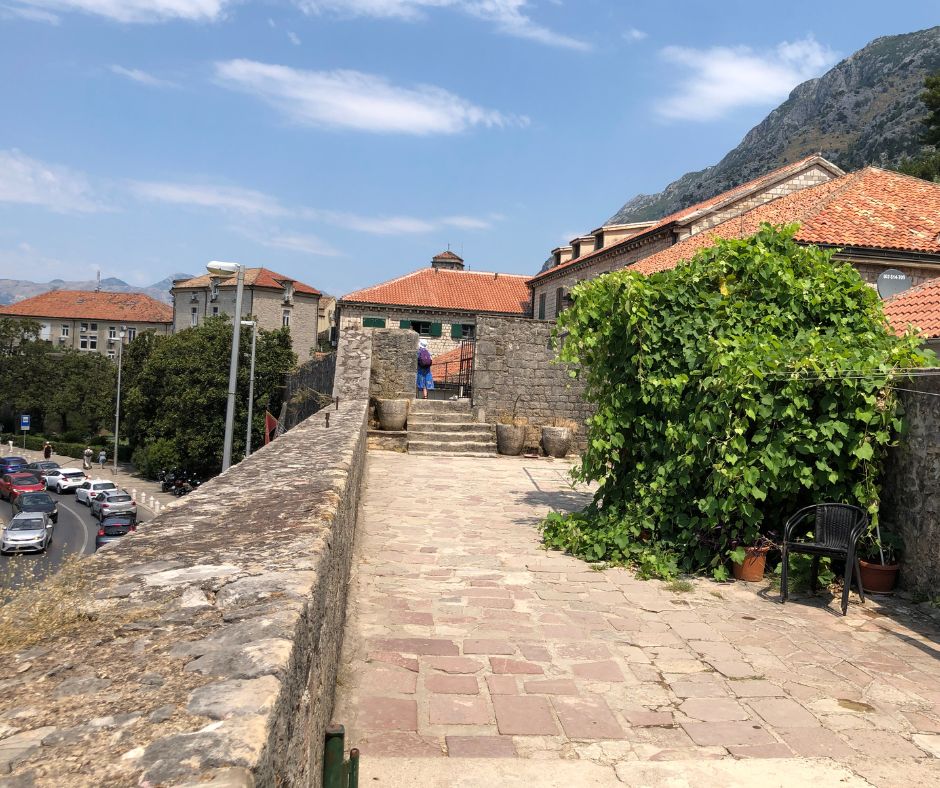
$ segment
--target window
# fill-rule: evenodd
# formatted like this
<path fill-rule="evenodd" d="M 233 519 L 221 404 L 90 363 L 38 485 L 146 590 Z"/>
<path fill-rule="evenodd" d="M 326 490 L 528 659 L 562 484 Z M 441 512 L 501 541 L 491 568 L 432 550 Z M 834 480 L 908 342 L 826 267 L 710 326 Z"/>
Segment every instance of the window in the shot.
<path fill-rule="evenodd" d="M 386 319 L 381 317 L 364 317 L 362 321 L 363 328 L 386 328 Z"/>
<path fill-rule="evenodd" d="M 97 350 L 98 334 L 97 336 L 98 323 L 90 323 L 81 322 L 80 327 L 79 348 L 82 350 Z"/>
<path fill-rule="evenodd" d="M 431 332 L 431 323 L 428 321 L 411 321 L 411 329 L 422 336 L 430 336 Z"/>
<path fill-rule="evenodd" d="M 459 340 L 471 340 L 475 338 L 475 324 L 458 324 L 456 323 L 451 325 L 451 338 Z"/>
<path fill-rule="evenodd" d="M 61 324 L 61 337 L 70 337 L 70 324 Z"/>
<path fill-rule="evenodd" d="M 117 331 L 115 326 L 109 326 L 108 331 L 108 339 L 113 340 L 117 339 Z"/>
<path fill-rule="evenodd" d="M 285 308 L 282 312 L 282 327 L 290 327 L 291 310 Z"/>
<path fill-rule="evenodd" d="M 538 306 L 538 319 L 543 320 L 545 319 L 546 307 L 546 294 L 542 293 L 539 297 Z"/>
<path fill-rule="evenodd" d="M 602 232 L 594 235 L 595 241 L 595 250 L 601 250 L 604 246 L 604 236 Z"/>
<path fill-rule="evenodd" d="M 116 357 L 115 351 L 111 350 L 107 351 L 107 356 L 109 360 L 114 360 Z"/>
<path fill-rule="evenodd" d="M 198 324 L 198 307 L 191 307 L 191 326 L 196 327 Z"/>
<path fill-rule="evenodd" d="M 218 297 L 219 293 L 219 284 L 217 279 L 213 279 L 210 286 L 210 299 L 215 301 Z"/>
<path fill-rule="evenodd" d="M 129 342 L 133 341 L 136 337 L 137 329 L 133 327 L 127 328 L 127 341 Z"/>
<path fill-rule="evenodd" d="M 556 288 L 555 301 L 555 313 L 556 317 L 560 314 L 563 308 L 564 291 L 562 287 Z"/>
<path fill-rule="evenodd" d="M 88 331 L 88 323 L 84 322 L 80 324 L 80 332 L 83 333 L 87 333 Z"/>
<path fill-rule="evenodd" d="M 219 307 L 217 306 L 213 306 L 212 309 L 212 315 L 214 316 L 218 316 L 219 314 Z"/>

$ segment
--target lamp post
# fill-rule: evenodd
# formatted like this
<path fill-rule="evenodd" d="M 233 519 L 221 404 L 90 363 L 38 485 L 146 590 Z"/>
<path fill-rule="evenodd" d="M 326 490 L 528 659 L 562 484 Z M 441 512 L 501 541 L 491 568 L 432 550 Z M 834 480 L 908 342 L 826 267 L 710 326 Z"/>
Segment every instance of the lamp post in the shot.
<path fill-rule="evenodd" d="M 249 385 L 247 422 L 245 452 L 245 458 L 247 459 L 251 452 L 252 425 L 253 407 L 253 393 L 255 362 L 255 357 L 257 333 L 257 321 L 251 320 L 245 320 L 241 321 L 241 326 L 252 326 L 251 355 Z"/>
<path fill-rule="evenodd" d="M 230 262 L 212 261 L 206 266 L 209 273 L 225 277 L 236 274 L 236 290 L 235 313 L 233 317 L 233 334 L 229 376 L 228 393 L 222 465 L 223 472 L 229 468 L 231 464 L 234 424 L 236 390 L 242 301 L 245 270 L 243 265 Z"/>
<path fill-rule="evenodd" d="M 117 384 L 116 407 L 114 437 L 114 447 L 113 466 L 115 475 L 118 470 L 119 427 L 121 391 L 122 363 L 122 353 L 124 340 L 126 333 L 125 327 L 123 325 L 118 333 L 119 344 L 118 351 L 118 371 Z"/>

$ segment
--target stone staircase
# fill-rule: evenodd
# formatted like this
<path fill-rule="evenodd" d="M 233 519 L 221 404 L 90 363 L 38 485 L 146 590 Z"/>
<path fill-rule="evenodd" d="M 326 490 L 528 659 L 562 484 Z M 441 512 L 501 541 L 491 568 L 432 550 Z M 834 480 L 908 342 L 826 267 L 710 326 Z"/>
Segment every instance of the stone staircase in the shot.
<path fill-rule="evenodd" d="M 436 453 L 470 455 L 492 455 L 496 453 L 495 430 L 494 425 L 477 423 L 473 419 L 469 400 L 426 400 L 416 399 L 412 404 L 407 426 L 408 453 Z"/>

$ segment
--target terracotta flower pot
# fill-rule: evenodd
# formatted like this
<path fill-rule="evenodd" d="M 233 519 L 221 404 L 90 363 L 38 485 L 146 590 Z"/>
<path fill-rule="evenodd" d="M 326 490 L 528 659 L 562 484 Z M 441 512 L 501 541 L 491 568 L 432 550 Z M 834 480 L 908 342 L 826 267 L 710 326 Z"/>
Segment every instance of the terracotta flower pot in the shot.
<path fill-rule="evenodd" d="M 497 446 L 498 453 L 502 455 L 513 456 L 519 455 L 522 451 L 524 445 L 526 428 L 524 426 L 509 424 L 496 424 Z"/>
<path fill-rule="evenodd" d="M 564 458 L 568 453 L 570 442 L 570 430 L 565 427 L 541 426 L 541 443 L 546 455 L 556 458 Z"/>
<path fill-rule="evenodd" d="M 899 564 L 882 565 L 877 563 L 871 563 L 860 559 L 861 581 L 865 591 L 875 593 L 886 593 L 892 591 L 898 578 Z"/>
<path fill-rule="evenodd" d="M 732 561 L 732 568 L 734 579 L 747 582 L 759 582 L 763 579 L 766 560 L 766 555 L 770 548 L 768 547 L 748 547 L 744 549 L 746 554 L 743 563 L 739 564 L 736 562 Z"/>
<path fill-rule="evenodd" d="M 407 422 L 407 418 L 409 409 L 409 400 L 405 399 L 377 399 L 375 412 L 381 430 L 386 431 L 399 431 L 404 429 Z"/>

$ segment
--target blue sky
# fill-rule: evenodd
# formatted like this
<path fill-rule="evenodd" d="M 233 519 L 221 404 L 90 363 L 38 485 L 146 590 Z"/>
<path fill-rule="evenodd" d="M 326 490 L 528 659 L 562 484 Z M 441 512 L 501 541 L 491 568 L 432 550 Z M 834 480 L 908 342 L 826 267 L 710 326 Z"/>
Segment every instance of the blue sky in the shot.
<path fill-rule="evenodd" d="M 684 172 L 713 164 L 792 89 L 880 35 L 914 31 L 937 23 L 936 0 L 895 2 L 886 16 L 883 2 L 674 2 L 670 4 L 601 0 L 0 0 L 0 277 L 87 279 L 97 271 L 143 286 L 178 271 L 199 273 L 210 258 L 267 266 L 336 295 L 414 270 L 450 244 L 473 269 L 535 273 L 552 248 L 599 225 L 635 193 L 656 191 Z"/>

